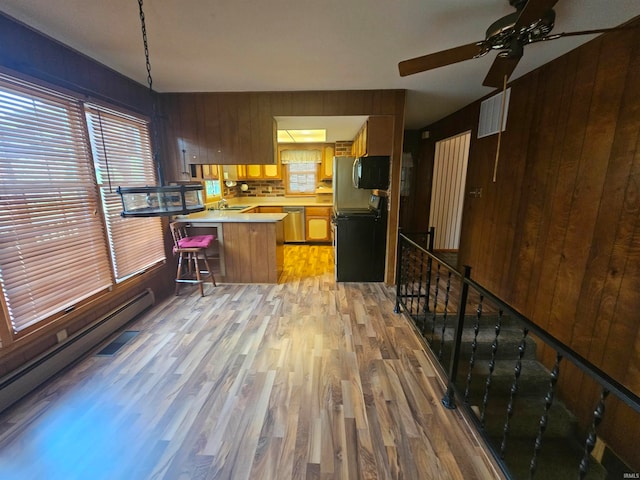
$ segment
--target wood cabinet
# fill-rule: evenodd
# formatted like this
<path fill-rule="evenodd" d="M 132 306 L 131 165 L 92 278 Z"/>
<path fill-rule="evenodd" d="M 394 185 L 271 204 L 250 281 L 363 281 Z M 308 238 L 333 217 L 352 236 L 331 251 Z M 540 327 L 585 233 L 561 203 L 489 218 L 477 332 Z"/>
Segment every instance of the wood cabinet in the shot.
<path fill-rule="evenodd" d="M 283 213 L 283 207 L 281 206 L 263 206 L 259 207 L 259 213 Z"/>
<path fill-rule="evenodd" d="M 277 283 L 279 277 L 282 272 L 284 263 L 284 229 L 282 221 L 266 223 L 224 223 L 223 228 L 224 240 L 225 282 L 236 283 Z"/>
<path fill-rule="evenodd" d="M 322 150 L 322 161 L 320 171 L 320 180 L 331 180 L 333 176 L 333 159 L 335 155 L 335 145 L 325 145 Z"/>
<path fill-rule="evenodd" d="M 231 181 L 242 180 L 247 179 L 247 172 L 246 165 L 219 165 L 223 173 L 223 181 Z"/>
<path fill-rule="evenodd" d="M 262 170 L 261 165 L 255 165 L 249 164 L 251 165 L 246 165 L 246 179 L 251 180 L 258 179 L 262 179 Z"/>
<path fill-rule="evenodd" d="M 265 96 L 241 93 L 223 93 L 217 94 L 195 93 L 193 94 L 166 94 L 162 100 L 165 115 L 180 120 L 171 122 L 168 141 L 170 146 L 177 137 L 178 150 L 184 150 L 186 163 L 199 164 L 245 164 L 249 161 L 259 164 L 273 164 L 275 159 L 276 137 L 276 123 L 272 116 L 263 115 Z"/>
<path fill-rule="evenodd" d="M 268 180 L 281 179 L 281 167 L 279 162 L 274 164 L 263 164 L 265 165 L 252 164 L 246 165 L 246 180 L 261 180 L 265 179 Z"/>
<path fill-rule="evenodd" d="M 352 155 L 356 157 L 382 155 L 391 156 L 393 148 L 393 117 L 389 115 L 381 115 L 377 116 L 370 116 L 361 128 L 354 139 L 352 146 Z"/>
<path fill-rule="evenodd" d="M 306 207 L 305 210 L 306 236 L 306 241 L 311 242 L 331 242 L 331 226 L 330 221 L 331 211 L 331 207 Z"/>
<path fill-rule="evenodd" d="M 210 165 L 206 164 L 201 166 L 202 170 L 202 178 L 204 179 L 208 179 L 217 180 L 220 178 L 219 173 L 220 169 L 219 165 Z"/>

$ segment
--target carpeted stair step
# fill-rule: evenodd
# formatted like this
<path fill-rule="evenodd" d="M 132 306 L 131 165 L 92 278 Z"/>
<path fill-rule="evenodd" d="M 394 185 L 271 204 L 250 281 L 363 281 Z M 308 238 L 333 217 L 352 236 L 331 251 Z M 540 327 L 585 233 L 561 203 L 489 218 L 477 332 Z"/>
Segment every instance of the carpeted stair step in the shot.
<path fill-rule="evenodd" d="M 549 388 L 550 374 L 548 370 L 535 360 L 525 358 L 522 362 L 517 395 L 523 397 L 544 398 Z M 514 381 L 514 372 L 517 360 L 496 360 L 491 383 L 491 395 L 495 398 L 504 397 L 508 398 Z M 473 368 L 469 392 L 469 404 L 481 404 L 489 371 L 489 364 L 488 360 L 476 361 Z M 461 362 L 459 366 L 456 385 L 461 392 L 465 391 L 467 384 L 467 379 L 469 368 L 469 363 Z"/>
<path fill-rule="evenodd" d="M 540 419 L 544 412 L 544 398 L 516 397 L 514 404 L 513 414 L 509 422 L 509 438 L 535 439 L 538 434 L 540 423 Z M 575 438 L 577 422 L 575 417 L 560 400 L 555 400 L 548 413 L 547 423 L 543 438 L 543 443 L 552 438 Z M 484 431 L 488 436 L 498 438 L 502 437 L 507 416 L 508 397 L 501 397 L 490 396 L 485 413 L 485 422 Z M 482 406 L 478 404 L 474 410 L 479 420 Z"/>
<path fill-rule="evenodd" d="M 442 327 L 443 319 L 448 327 L 453 328 L 457 319 L 457 315 L 453 313 L 448 314 L 447 318 L 445 319 L 441 312 L 434 316 L 432 314 L 428 314 L 426 318 L 426 325 L 425 330 L 430 331 L 430 330 L 434 320 L 436 323 L 436 330 Z M 488 314 L 481 316 L 478 323 L 481 330 L 490 330 L 493 332 L 498 322 L 498 315 Z M 521 322 L 515 318 L 505 315 L 503 315 L 500 321 L 501 328 L 521 328 Z M 471 315 L 465 315 L 464 326 L 472 329 L 477 319 L 475 314 Z M 422 326 L 422 318 L 416 322 L 419 326 Z"/>
<path fill-rule="evenodd" d="M 584 447 L 576 441 L 568 441 L 564 439 L 550 439 L 542 444 L 542 448 L 537 458 L 537 467 L 533 479 L 551 480 L 579 479 L 579 466 L 584 453 Z M 514 479 L 520 480 L 529 479 L 530 462 L 534 451 L 534 443 L 520 439 L 510 439 L 507 444 L 506 454 L 504 460 Z M 595 459 L 590 458 L 588 473 L 584 479 L 588 480 L 599 480 L 607 478 L 607 471 Z M 493 440 L 499 451 L 501 437 Z"/>
<path fill-rule="evenodd" d="M 522 337 L 522 330 L 511 327 L 502 330 L 498 340 L 498 347 L 496 353 L 496 360 L 506 359 L 505 360 L 518 358 L 519 347 Z M 441 332 L 437 331 L 432 339 L 430 331 L 424 336 L 437 357 L 442 352 L 441 357 L 444 364 L 450 356 L 453 343 L 453 330 L 445 331 L 445 340 L 444 345 L 441 345 Z M 475 355 L 475 359 L 490 359 L 492 354 L 492 345 L 495 339 L 495 335 L 494 330 L 479 330 L 476 341 L 477 343 Z M 474 337 L 473 329 L 465 329 L 463 332 L 461 346 L 461 357 L 466 363 L 470 359 Z M 525 353 L 523 358 L 530 359 L 535 359 L 536 355 L 536 345 L 535 341 L 527 337 L 525 340 Z"/>

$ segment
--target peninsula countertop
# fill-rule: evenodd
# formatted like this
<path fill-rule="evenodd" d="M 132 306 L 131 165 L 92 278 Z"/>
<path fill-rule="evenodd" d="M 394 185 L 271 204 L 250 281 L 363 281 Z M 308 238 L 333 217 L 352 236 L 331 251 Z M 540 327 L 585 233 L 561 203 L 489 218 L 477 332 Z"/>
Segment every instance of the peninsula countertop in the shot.
<path fill-rule="evenodd" d="M 282 220 L 286 217 L 287 213 L 240 213 L 243 211 L 221 209 L 223 210 L 216 210 L 206 211 L 175 217 L 179 220 L 184 220 L 195 224 L 198 223 L 275 223 Z"/>

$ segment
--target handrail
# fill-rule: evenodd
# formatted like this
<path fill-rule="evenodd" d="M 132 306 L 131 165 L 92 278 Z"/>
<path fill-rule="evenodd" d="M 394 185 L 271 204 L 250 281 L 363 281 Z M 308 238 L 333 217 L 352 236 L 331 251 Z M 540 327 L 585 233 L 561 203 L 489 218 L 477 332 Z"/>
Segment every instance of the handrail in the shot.
<path fill-rule="evenodd" d="M 574 365 L 616 396 L 635 411 L 640 413 L 640 397 L 561 341 L 554 337 L 508 303 L 468 276 L 461 274 L 457 269 L 436 256 L 433 252 L 426 249 L 409 238 L 403 233 L 399 233 L 399 246 L 401 241 L 406 242 L 440 264 L 454 275 L 460 278 L 461 282 L 473 288 L 486 298 L 491 300 L 503 309 L 524 323 L 527 329 L 550 346 L 564 357 L 571 360 Z M 398 248 L 399 256 L 402 248 Z M 400 282 L 400 276 L 396 277 Z"/>

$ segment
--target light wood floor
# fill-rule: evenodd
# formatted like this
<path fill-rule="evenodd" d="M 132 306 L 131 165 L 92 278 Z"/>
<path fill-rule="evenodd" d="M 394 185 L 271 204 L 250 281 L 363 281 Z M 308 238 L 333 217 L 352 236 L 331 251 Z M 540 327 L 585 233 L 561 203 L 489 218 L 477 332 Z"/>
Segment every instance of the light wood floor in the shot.
<path fill-rule="evenodd" d="M 141 332 L 112 358 L 91 355 L 0 416 L 0 478 L 49 480 L 92 479 L 358 479 L 381 478 L 428 479 L 474 479 L 499 478 L 459 413 L 441 407 L 442 387 L 434 369 L 406 318 L 393 313 L 393 290 L 381 284 L 335 284 L 331 246 L 287 246 L 285 271 L 279 285 L 231 285 L 207 286 L 202 299 L 196 289 L 183 288 L 181 294 L 158 305 L 128 327 Z"/>

